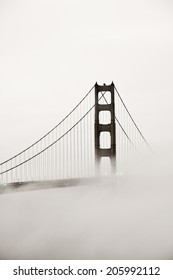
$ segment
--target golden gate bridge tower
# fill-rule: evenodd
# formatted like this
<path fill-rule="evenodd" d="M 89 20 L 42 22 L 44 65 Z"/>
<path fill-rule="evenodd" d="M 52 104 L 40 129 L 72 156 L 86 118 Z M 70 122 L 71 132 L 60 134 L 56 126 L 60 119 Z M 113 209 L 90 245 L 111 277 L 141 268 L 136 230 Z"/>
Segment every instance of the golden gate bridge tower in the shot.
<path fill-rule="evenodd" d="M 109 85 L 101 85 L 95 84 L 95 151 L 96 169 L 98 173 L 102 157 L 108 157 L 110 158 L 111 168 L 112 173 L 116 172 L 115 171 L 116 151 L 116 135 L 115 116 L 115 112 L 114 91 L 114 86 L 113 82 Z M 110 135 L 110 146 L 105 148 L 101 148 L 100 143 L 100 134 L 104 132 L 108 132 Z M 100 121 L 100 112 L 106 112 L 106 111 L 110 112 L 110 123 L 104 124 L 103 125 Z M 105 101 L 106 101 L 105 104 L 99 104 L 99 94 L 100 92 L 102 96 Z M 110 97 L 110 104 L 105 97 L 107 92 L 109 92 L 111 96 Z"/>

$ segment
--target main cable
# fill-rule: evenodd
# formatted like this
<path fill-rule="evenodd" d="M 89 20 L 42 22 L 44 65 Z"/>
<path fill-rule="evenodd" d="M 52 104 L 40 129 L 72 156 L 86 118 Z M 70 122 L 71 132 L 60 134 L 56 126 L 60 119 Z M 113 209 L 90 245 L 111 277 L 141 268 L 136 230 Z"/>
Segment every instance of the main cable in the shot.
<path fill-rule="evenodd" d="M 36 154 L 32 156 L 26 160 L 22 162 L 21 162 L 15 166 L 13 166 L 13 167 L 6 170 L 0 173 L 0 175 L 4 174 L 14 169 L 15 169 L 20 166 L 30 161 L 38 156 L 49 149 L 51 147 L 59 141 L 65 136 L 74 128 L 84 119 L 95 106 L 95 104 L 78 120 L 78 121 L 71 127 L 62 135 L 57 139 L 45 148 Z M 99 100 L 103 97 L 104 97 L 105 92 L 100 98 Z M 61 122 L 62 124 L 62 121 Z"/>
<path fill-rule="evenodd" d="M 119 121 L 115 115 L 115 119 L 118 124 L 125 135 L 132 145 L 134 146 L 134 145 L 130 138 L 127 134 L 126 132 Z M 108 104 L 108 102 L 104 95 L 106 93 L 104 91 L 104 94 L 101 92 L 102 96 L 107 104 Z"/>
<path fill-rule="evenodd" d="M 77 105 L 71 110 L 69 114 L 65 115 L 67 116 L 65 117 L 53 128 L 47 133 L 38 140 L 31 145 L 29 146 L 25 149 L 19 153 L 15 155 L 9 159 L 1 163 L 0 162 L 0 166 L 19 156 L 24 153 L 24 152 L 28 150 L 34 146 L 39 142 L 45 138 L 47 136 L 59 126 L 60 126 L 60 124 L 66 120 L 76 109 L 86 98 L 88 96 L 95 86 L 95 84 L 87 93 Z"/>
<path fill-rule="evenodd" d="M 125 109 L 132 121 L 139 133 L 148 147 L 152 152 L 153 152 L 149 144 L 143 135 L 136 123 L 131 115 L 124 102 L 117 89 L 115 86 L 114 84 L 114 86 L 115 90 L 123 105 Z"/>

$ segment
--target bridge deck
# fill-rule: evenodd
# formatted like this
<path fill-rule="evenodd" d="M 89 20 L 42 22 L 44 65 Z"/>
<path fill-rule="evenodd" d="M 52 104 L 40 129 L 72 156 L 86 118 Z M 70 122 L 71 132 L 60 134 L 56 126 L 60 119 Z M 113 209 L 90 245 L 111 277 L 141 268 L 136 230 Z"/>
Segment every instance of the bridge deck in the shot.
<path fill-rule="evenodd" d="M 84 185 L 98 182 L 100 178 L 96 177 L 90 177 L 88 178 L 78 178 L 68 179 L 49 181 L 39 181 L 21 182 L 17 182 L 6 184 L 1 184 L 0 187 L 0 194 L 7 193 L 7 192 L 22 191 L 37 190 L 53 188 L 57 188 L 72 187 L 80 185 Z"/>

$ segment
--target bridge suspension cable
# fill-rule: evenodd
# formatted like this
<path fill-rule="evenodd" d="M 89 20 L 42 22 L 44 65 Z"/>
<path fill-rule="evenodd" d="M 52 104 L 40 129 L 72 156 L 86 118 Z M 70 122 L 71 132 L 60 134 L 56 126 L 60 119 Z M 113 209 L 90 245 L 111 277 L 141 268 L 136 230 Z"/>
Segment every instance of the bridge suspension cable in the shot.
<path fill-rule="evenodd" d="M 95 165 L 94 160 L 95 156 L 94 149 L 94 112 L 93 108 L 95 107 L 94 97 L 91 93 L 95 86 L 95 84 L 74 108 L 54 127 L 47 133 L 31 145 L 19 153 L 0 164 L 0 183 L 6 183 L 23 182 L 45 180 L 56 180 L 70 178 L 76 178 L 89 176 L 93 176 L 95 171 Z M 149 145 L 129 112 L 124 102 L 114 85 L 117 98 L 115 102 L 116 107 L 115 112 L 115 120 L 118 125 L 116 132 L 118 151 L 118 160 L 124 160 L 131 155 L 132 150 L 131 147 L 137 149 L 141 144 L 141 138 L 149 148 Z M 106 96 L 106 92 L 102 92 L 98 100 L 104 103 L 109 104 Z M 106 146 L 109 140 L 107 136 L 102 138 L 102 145 Z M 109 119 L 104 114 L 102 119 L 104 123 L 110 123 Z"/>
<path fill-rule="evenodd" d="M 14 170 L 18 170 L 18 168 L 24 165 L 25 165 L 42 154 L 44 154 L 54 146 L 55 146 L 55 144 L 61 140 L 66 136 L 84 120 L 87 116 L 91 112 L 95 105 L 89 105 L 89 109 L 87 111 L 85 107 L 84 112 L 80 110 L 79 110 L 82 115 L 79 119 L 77 113 L 77 121 L 74 122 L 74 124 L 71 124 L 71 119 L 66 123 L 65 132 L 63 132 L 64 130 L 64 126 L 62 131 L 61 124 L 65 124 L 63 123 L 68 120 L 69 116 L 70 116 L 75 113 L 76 110 L 80 108 L 81 107 L 78 105 L 82 105 L 93 89 L 94 85 L 90 90 L 85 96 L 74 108 L 62 121 L 41 138 L 33 144 L 26 149 L 9 159 L 2 163 L 1 162 L 1 169 L 0 174 L 1 176 L 5 174 L 7 175 L 8 173 Z M 62 149 L 63 147 L 63 152 L 66 156 L 67 162 L 68 160 L 68 156 L 67 158 L 69 145 L 67 142 L 66 148 L 64 148 L 64 144 L 63 142 Z M 54 140 L 53 141 L 53 136 L 51 140 L 50 139 L 50 133 L 54 131 L 56 128 L 56 136 Z M 83 133 L 79 133 L 79 129 L 77 129 L 76 131 L 77 137 L 76 139 L 78 142 L 79 134 L 81 139 Z M 46 147 L 43 147 L 42 142 L 48 135 L 49 137 L 48 141 L 45 141 L 44 146 Z M 58 126 L 60 129 L 60 135 L 61 136 L 57 137 L 57 130 Z M 39 151 L 38 147 L 38 144 L 40 144 L 41 142 L 41 148 Z M 47 159 L 46 159 L 41 160 L 46 162 L 45 165 L 47 165 Z M 36 153 L 34 153 L 34 146 L 36 146 Z M 28 156 L 26 159 L 26 152 L 28 152 Z M 59 150 L 59 153 L 62 153 L 62 150 Z M 57 146 L 56 148 L 56 156 L 57 154 Z M 70 152 L 72 156 L 72 148 Z M 39 169 L 40 167 L 40 162 L 39 164 Z M 5 167 L 4 170 L 2 167 Z M 83 129 L 84 133 L 85 129 Z M 63 158 L 62 163 L 64 160 Z M 55 164 L 57 165 L 56 161 Z M 68 140 L 71 141 L 71 139 Z M 75 142 L 74 139 L 73 142 Z M 26 170 L 25 173 L 27 173 Z M 16 173 L 15 176 L 17 176 Z M 69 125 L 70 122 L 70 127 Z"/>
<path fill-rule="evenodd" d="M 22 162 L 20 164 L 16 165 L 15 166 L 8 169 L 3 172 L 0 173 L 0 175 L 1 175 L 14 169 L 24 164 L 38 156 L 42 153 L 49 149 L 50 148 L 65 136 L 74 128 L 86 117 L 95 106 L 96 105 L 93 105 L 77 122 L 72 126 L 60 137 L 45 148 L 33 156 Z M 5 163 L 11 160 L 9 159 L 9 160 L 5 162 Z M 29 147 L 29 148 L 33 146 L 33 145 Z M 16 158 L 14 157 L 12 158 L 11 159 Z"/>
<path fill-rule="evenodd" d="M 121 101 L 121 102 L 123 105 L 126 111 L 133 123 L 139 133 L 146 144 L 151 151 L 153 152 L 149 144 L 142 133 L 138 126 L 134 120 L 128 109 L 123 100 L 120 94 L 115 85 L 114 86 L 115 90 L 118 96 Z"/>
<path fill-rule="evenodd" d="M 48 132 L 35 142 L 23 150 L 19 153 L 15 155 L 7 160 L 1 163 L 0 162 L 0 166 L 14 159 L 22 154 L 37 144 L 46 137 L 52 132 L 66 120 L 81 104 L 88 96 L 91 92 L 93 90 L 94 86 L 93 86 L 81 100 L 69 113 L 69 114 L 66 115 L 59 123 Z"/>
<path fill-rule="evenodd" d="M 124 134 L 130 142 L 133 146 L 134 144 L 133 143 L 124 129 L 116 116 L 115 114 L 115 119 L 121 129 L 122 130 Z M 102 96 L 107 104 L 109 104 L 104 94 L 106 93 L 104 92 L 103 94 L 101 91 Z"/>

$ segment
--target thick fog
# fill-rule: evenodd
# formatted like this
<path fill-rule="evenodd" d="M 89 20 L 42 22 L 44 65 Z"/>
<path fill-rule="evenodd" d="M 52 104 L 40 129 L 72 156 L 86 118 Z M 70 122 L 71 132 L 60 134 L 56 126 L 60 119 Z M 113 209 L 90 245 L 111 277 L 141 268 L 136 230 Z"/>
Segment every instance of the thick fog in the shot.
<path fill-rule="evenodd" d="M 100 178 L 97 182 L 71 187 L 51 189 L 24 191 L 17 191 L 6 193 L 0 195 L 0 258 L 3 259 L 173 259 L 173 206 L 172 202 L 173 190 L 172 185 L 173 177 L 171 168 L 172 164 L 171 159 L 165 156 L 151 156 L 127 164 L 123 168 L 122 173 L 114 176 Z"/>

